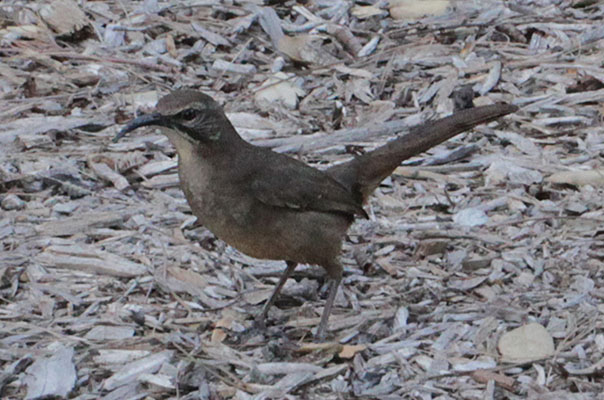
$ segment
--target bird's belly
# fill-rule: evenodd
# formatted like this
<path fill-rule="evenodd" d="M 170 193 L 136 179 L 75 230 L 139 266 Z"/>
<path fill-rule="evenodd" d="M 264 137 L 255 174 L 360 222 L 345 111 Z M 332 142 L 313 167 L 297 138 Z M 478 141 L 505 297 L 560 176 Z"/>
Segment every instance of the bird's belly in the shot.
<path fill-rule="evenodd" d="M 309 211 L 303 211 L 265 205 L 252 197 L 240 198 L 235 201 L 229 194 L 223 198 L 215 193 L 190 203 L 194 214 L 198 217 L 200 222 L 221 239 L 233 247 L 250 256 L 263 259 L 285 260 L 308 264 L 328 265 L 339 255 L 343 238 L 351 221 L 346 215 Z"/>
<path fill-rule="evenodd" d="M 263 214 L 261 218 L 251 218 L 248 225 L 232 229 L 225 235 L 224 240 L 241 251 L 253 257 L 267 259 L 286 260 L 298 262 L 325 265 L 337 258 L 341 249 L 341 243 L 349 224 L 344 217 L 333 214 L 308 211 L 299 211 L 274 208 Z"/>
<path fill-rule="evenodd" d="M 267 205 L 261 202 L 249 193 L 242 192 L 240 187 L 236 187 L 228 182 L 219 185 L 197 167 L 200 172 L 194 179 L 187 179 L 181 175 L 182 188 L 194 214 L 200 222 L 219 238 L 235 248 L 252 257 L 266 259 L 283 260 L 328 266 L 339 256 L 342 241 L 353 218 L 343 214 L 325 212 L 305 211 Z M 179 172 L 183 174 L 185 170 L 180 168 Z"/>

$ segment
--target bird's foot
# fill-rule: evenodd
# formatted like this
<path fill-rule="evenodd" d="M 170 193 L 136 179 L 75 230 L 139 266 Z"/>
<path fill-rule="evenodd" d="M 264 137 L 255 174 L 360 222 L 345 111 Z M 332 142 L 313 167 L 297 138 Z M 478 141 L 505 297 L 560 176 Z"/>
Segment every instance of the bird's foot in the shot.
<path fill-rule="evenodd" d="M 328 341 L 327 338 L 327 334 L 326 329 L 320 329 L 320 327 L 315 331 L 313 328 L 312 333 L 313 333 L 314 341 L 318 342 L 319 343 L 323 343 Z"/>

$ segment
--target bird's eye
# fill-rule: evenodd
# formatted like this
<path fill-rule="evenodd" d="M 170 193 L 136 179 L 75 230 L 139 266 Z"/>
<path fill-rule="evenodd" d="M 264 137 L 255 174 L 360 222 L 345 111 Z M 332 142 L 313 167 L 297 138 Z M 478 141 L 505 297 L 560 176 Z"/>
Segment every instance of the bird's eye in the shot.
<path fill-rule="evenodd" d="M 186 109 L 180 113 L 181 118 L 186 121 L 190 121 L 196 118 L 196 114 L 195 110 L 191 109 Z"/>

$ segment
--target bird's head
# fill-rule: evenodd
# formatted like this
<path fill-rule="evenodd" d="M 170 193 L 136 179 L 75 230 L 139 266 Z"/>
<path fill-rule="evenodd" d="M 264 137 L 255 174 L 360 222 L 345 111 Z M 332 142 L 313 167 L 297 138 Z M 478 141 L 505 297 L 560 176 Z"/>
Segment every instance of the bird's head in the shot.
<path fill-rule="evenodd" d="M 126 124 L 112 140 L 116 142 L 130 132 L 140 127 L 147 126 L 159 126 L 164 128 L 163 132 L 174 142 L 183 140 L 192 144 L 209 145 L 220 141 L 224 135 L 237 135 L 225 115 L 220 105 L 209 96 L 203 93 L 192 90 L 178 90 L 161 98 L 158 102 L 155 109 L 152 113 L 139 116 Z"/>

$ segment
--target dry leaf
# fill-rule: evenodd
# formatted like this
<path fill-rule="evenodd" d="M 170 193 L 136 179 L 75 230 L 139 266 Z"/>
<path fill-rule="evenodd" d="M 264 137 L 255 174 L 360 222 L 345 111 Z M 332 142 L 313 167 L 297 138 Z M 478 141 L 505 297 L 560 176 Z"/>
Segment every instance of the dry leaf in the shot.
<path fill-rule="evenodd" d="M 504 362 L 509 362 L 513 363 L 522 362 L 528 362 L 549 357 L 554 354 L 554 344 L 553 339 L 547 330 L 541 325 L 537 323 L 530 323 L 503 334 L 498 343 L 498 348 Z"/>
<path fill-rule="evenodd" d="M 368 347 L 365 345 L 343 345 L 342 349 L 339 354 L 340 357 L 344 359 L 349 359 L 353 357 L 357 353 L 366 349 Z"/>
<path fill-rule="evenodd" d="M 330 342 L 324 343 L 304 343 L 296 350 L 303 353 L 308 352 L 323 351 L 329 353 L 339 353 L 342 351 L 343 345 L 338 343 Z"/>
<path fill-rule="evenodd" d="M 449 0 L 392 0 L 390 3 L 390 15 L 397 20 L 407 20 L 418 19 L 428 15 L 442 15 L 446 12 L 450 2 Z"/>
<path fill-rule="evenodd" d="M 169 33 L 168 33 L 165 38 L 166 48 L 169 54 L 175 59 L 178 55 L 176 46 L 173 35 Z"/>
<path fill-rule="evenodd" d="M 214 330 L 212 332 L 211 343 L 216 344 L 220 343 L 226 338 L 227 334 L 224 328 L 229 329 L 232 327 L 233 317 L 229 315 L 225 315 L 220 320 L 216 322 Z"/>
<path fill-rule="evenodd" d="M 352 15 L 360 19 L 365 19 L 380 15 L 383 15 L 387 12 L 375 6 L 354 6 L 351 11 Z"/>
<path fill-rule="evenodd" d="M 596 169 L 592 170 L 567 171 L 555 173 L 548 177 L 546 181 L 559 184 L 568 184 L 577 186 L 586 185 L 600 186 L 604 184 L 604 169 Z"/>
<path fill-rule="evenodd" d="M 296 107 L 298 101 L 298 97 L 302 96 L 306 93 L 303 89 L 293 83 L 293 75 L 289 75 L 281 72 L 275 74 L 273 78 L 269 78 L 256 93 L 255 96 L 256 101 L 260 103 L 281 103 L 285 106 L 292 109 Z"/>
<path fill-rule="evenodd" d="M 322 46 L 323 41 L 323 37 L 316 35 L 301 34 L 296 36 L 283 36 L 277 41 L 277 49 L 294 61 L 306 64 L 312 64 L 325 65 L 338 61 L 324 50 Z"/>
<path fill-rule="evenodd" d="M 75 1 L 71 0 L 56 0 L 41 8 L 39 13 L 42 18 L 58 36 L 70 35 L 81 30 L 91 23 Z"/>
<path fill-rule="evenodd" d="M 514 390 L 515 379 L 501 374 L 485 370 L 477 370 L 472 372 L 471 376 L 478 382 L 485 384 L 490 380 L 492 380 L 506 389 L 510 391 Z"/>

